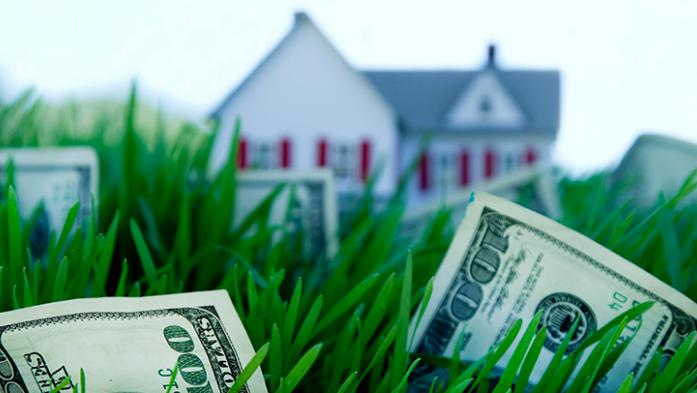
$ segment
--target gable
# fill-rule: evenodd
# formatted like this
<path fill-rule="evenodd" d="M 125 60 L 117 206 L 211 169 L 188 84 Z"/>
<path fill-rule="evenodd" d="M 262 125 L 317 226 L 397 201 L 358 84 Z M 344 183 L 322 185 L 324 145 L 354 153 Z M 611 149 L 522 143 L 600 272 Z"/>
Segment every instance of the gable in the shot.
<path fill-rule="evenodd" d="M 298 14 L 292 29 L 270 53 L 222 103 L 214 112 L 212 116 L 221 119 L 221 124 L 238 116 L 242 119 L 243 129 L 251 129 L 257 132 L 281 128 L 290 129 L 334 129 L 341 128 L 346 132 L 375 128 L 375 121 L 389 119 L 391 124 L 395 117 L 393 109 L 363 74 L 353 69 L 305 14 Z"/>
<path fill-rule="evenodd" d="M 524 113 L 513 98 L 505 88 L 494 72 L 490 71 L 484 71 L 477 75 L 461 95 L 456 100 L 446 115 L 446 121 L 449 126 L 455 128 L 492 128 L 513 129 L 523 127 L 526 121 Z"/>
<path fill-rule="evenodd" d="M 250 157 L 260 156 L 259 149 L 279 157 L 280 141 L 287 141 L 288 166 L 294 168 L 311 168 L 317 166 L 319 143 L 326 140 L 332 146 L 349 146 L 357 150 L 364 139 L 369 140 L 369 160 L 364 161 L 367 169 L 387 157 L 386 172 L 396 172 L 397 142 L 396 114 L 391 106 L 364 74 L 351 67 L 306 15 L 298 14 L 291 30 L 269 54 L 211 115 L 218 120 L 218 132 L 213 143 L 209 167 L 210 173 L 214 173 L 228 160 L 235 121 L 240 120 L 242 137 L 250 144 Z M 381 176 L 376 185 L 377 193 L 390 188 L 390 176 Z"/>

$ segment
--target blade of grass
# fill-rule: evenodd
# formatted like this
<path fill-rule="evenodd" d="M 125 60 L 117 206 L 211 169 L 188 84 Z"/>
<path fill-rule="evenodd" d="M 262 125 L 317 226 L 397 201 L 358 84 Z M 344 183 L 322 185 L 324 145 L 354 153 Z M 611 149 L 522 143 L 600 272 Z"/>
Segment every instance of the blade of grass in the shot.
<path fill-rule="evenodd" d="M 242 371 L 237 377 L 234 383 L 228 391 L 228 393 L 236 393 L 240 392 L 245 385 L 252 376 L 254 372 L 258 370 L 261 364 L 267 356 L 269 349 L 269 343 L 264 343 L 266 344 L 262 345 Z"/>
<path fill-rule="evenodd" d="M 132 236 L 146 277 L 150 286 L 154 286 L 156 284 L 157 278 L 155 265 L 138 225 L 132 218 L 129 223 Z"/>
<path fill-rule="evenodd" d="M 315 345 L 307 351 L 290 371 L 281 384 L 281 391 L 285 393 L 289 393 L 293 391 L 300 381 L 307 373 L 316 360 L 323 346 L 324 345 L 320 343 Z"/>

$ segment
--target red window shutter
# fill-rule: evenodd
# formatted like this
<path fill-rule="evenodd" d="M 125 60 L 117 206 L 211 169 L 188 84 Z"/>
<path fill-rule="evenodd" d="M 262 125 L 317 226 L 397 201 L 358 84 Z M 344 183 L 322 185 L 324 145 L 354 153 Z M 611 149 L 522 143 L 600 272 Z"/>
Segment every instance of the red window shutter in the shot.
<path fill-rule="evenodd" d="M 465 186 L 469 184 L 470 180 L 470 162 L 469 151 L 463 150 L 460 155 L 460 185 Z"/>
<path fill-rule="evenodd" d="M 367 139 L 361 140 L 360 149 L 360 178 L 364 183 L 367 179 L 369 174 L 370 168 L 370 158 L 371 148 L 370 143 Z"/>
<path fill-rule="evenodd" d="M 525 154 L 525 162 L 526 164 L 531 165 L 535 163 L 537 159 L 537 155 L 535 149 L 532 147 L 528 147 L 528 148 Z"/>
<path fill-rule="evenodd" d="M 280 164 L 281 168 L 289 168 L 291 161 L 291 141 L 287 138 L 282 138 L 280 144 Z"/>
<path fill-rule="evenodd" d="M 419 170 L 419 188 L 423 191 L 427 191 L 430 186 L 430 179 L 429 175 L 430 170 L 429 165 L 429 157 L 428 152 L 423 152 L 420 159 Z"/>
<path fill-rule="evenodd" d="M 328 143 L 326 139 L 323 138 L 319 140 L 317 147 L 317 167 L 323 167 L 327 166 L 328 160 Z"/>
<path fill-rule="evenodd" d="M 240 138 L 238 143 L 237 162 L 237 167 L 242 169 L 247 167 L 248 163 L 248 141 L 244 138 Z"/>
<path fill-rule="evenodd" d="M 487 179 L 495 175 L 495 169 L 496 155 L 492 149 L 488 149 L 485 153 L 484 162 L 484 174 Z"/>

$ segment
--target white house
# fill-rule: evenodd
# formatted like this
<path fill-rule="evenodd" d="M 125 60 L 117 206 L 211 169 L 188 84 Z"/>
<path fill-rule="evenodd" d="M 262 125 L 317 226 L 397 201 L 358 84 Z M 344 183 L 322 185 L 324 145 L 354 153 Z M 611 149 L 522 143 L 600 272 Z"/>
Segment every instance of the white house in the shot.
<path fill-rule="evenodd" d="M 559 125 L 560 77 L 557 71 L 503 70 L 496 65 L 495 47 L 489 47 L 487 60 L 481 69 L 472 71 L 456 70 L 402 71 L 378 70 L 357 70 L 344 59 L 306 14 L 297 12 L 292 29 L 257 67 L 211 114 L 219 121 L 220 131 L 214 144 L 212 162 L 214 171 L 227 159 L 235 120 L 240 117 L 242 126 L 238 165 L 242 168 L 284 168 L 305 169 L 328 166 L 334 169 L 339 193 L 359 193 L 367 177 L 380 166 L 381 171 L 376 187 L 377 194 L 388 195 L 395 189 L 400 175 L 414 160 L 418 160 L 417 172 L 410 183 L 410 201 L 415 202 L 438 195 L 454 187 L 462 187 L 525 165 L 548 162 Z M 426 135 L 431 136 L 427 148 L 422 150 L 422 141 Z"/>

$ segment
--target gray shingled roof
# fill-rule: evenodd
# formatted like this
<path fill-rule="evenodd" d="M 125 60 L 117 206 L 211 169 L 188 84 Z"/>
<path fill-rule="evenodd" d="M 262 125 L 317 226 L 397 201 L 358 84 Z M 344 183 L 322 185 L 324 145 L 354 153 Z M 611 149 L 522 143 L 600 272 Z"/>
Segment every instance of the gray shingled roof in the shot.
<path fill-rule="evenodd" d="M 401 123 L 406 130 L 415 132 L 455 130 L 448 126 L 445 117 L 457 98 L 464 92 L 480 71 L 374 71 L 368 70 L 363 72 L 392 106 L 399 115 Z M 496 74 L 504 87 L 524 113 L 527 121 L 523 128 L 532 132 L 548 133 L 555 134 L 559 126 L 560 102 L 560 79 L 558 71 L 512 71 L 495 69 Z"/>

